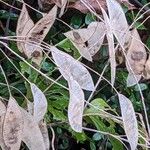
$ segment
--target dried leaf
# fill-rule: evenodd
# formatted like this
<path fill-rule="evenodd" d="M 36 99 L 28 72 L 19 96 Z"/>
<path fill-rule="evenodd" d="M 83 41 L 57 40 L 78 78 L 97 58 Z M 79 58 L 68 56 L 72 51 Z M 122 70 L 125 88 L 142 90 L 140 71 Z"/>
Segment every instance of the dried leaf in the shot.
<path fill-rule="evenodd" d="M 26 54 L 28 58 L 34 58 L 34 62 L 38 61 L 36 62 L 39 64 L 41 62 L 42 58 L 42 50 L 43 49 L 39 48 L 40 44 L 44 39 L 48 32 L 52 26 L 56 18 L 57 10 L 57 6 L 55 6 L 51 9 L 53 10 L 50 10 L 48 14 L 47 14 L 41 19 L 37 22 L 27 35 L 27 39 L 26 41 L 31 43 L 26 43 L 25 46 L 25 54 Z M 33 42 L 37 42 L 37 45 L 33 44 Z"/>
<path fill-rule="evenodd" d="M 104 40 L 104 39 L 106 32 L 105 24 L 102 22 L 92 22 L 90 25 L 89 23 L 88 30 L 89 28 L 88 32 L 92 32 L 92 36 L 88 39 L 87 44 L 88 42 L 88 46 L 87 47 L 91 55 L 92 56 L 93 56 L 98 52 L 101 47 Z"/>
<path fill-rule="evenodd" d="M 31 87 L 31 88 L 34 100 L 34 111 L 33 115 L 34 117 L 36 122 L 38 123 L 43 119 L 45 114 L 46 114 L 47 108 L 47 100 L 45 96 L 41 90 L 34 84 L 32 82 Z"/>
<path fill-rule="evenodd" d="M 109 20 L 108 16 L 103 8 L 101 8 L 105 23 L 107 31 L 106 35 L 107 37 L 108 42 L 109 56 L 111 68 L 111 81 L 112 85 L 114 85 L 116 73 L 116 65 L 115 52 L 114 43 L 114 39 L 112 31 L 111 23 L 110 22 L 110 18 Z"/>
<path fill-rule="evenodd" d="M 61 8 L 61 10 L 59 16 L 60 17 L 63 15 L 65 8 L 67 4 L 67 1 L 69 0 L 53 0 L 56 4 L 57 6 Z"/>
<path fill-rule="evenodd" d="M 33 28 L 34 24 L 30 17 L 26 8 L 26 6 L 24 3 L 17 23 L 16 35 L 17 33 L 17 38 L 19 41 L 17 41 L 17 45 L 19 50 L 22 52 L 26 53 L 24 46 L 24 42 L 26 41 L 22 42 L 24 41 L 20 42 L 22 41 L 20 40 L 26 40 L 25 39 L 25 37 L 29 31 Z"/>
<path fill-rule="evenodd" d="M 1 97 L 0 99 L 0 145 L 2 149 L 3 150 L 9 150 L 9 149 L 4 142 L 3 135 L 3 125 L 6 112 L 6 108 L 2 101 L 1 102 Z"/>
<path fill-rule="evenodd" d="M 81 55 L 87 59 L 87 60 L 92 61 L 92 56 L 94 56 L 99 50 L 103 42 L 104 38 L 106 32 L 104 23 L 102 22 L 92 22 L 88 27 L 87 29 L 81 29 L 70 31 L 66 33 L 65 34 L 66 37 L 71 40 L 73 44 L 79 51 Z"/>
<path fill-rule="evenodd" d="M 28 100 L 27 101 L 27 110 L 32 116 L 34 112 L 34 104 Z"/>
<path fill-rule="evenodd" d="M 104 0 L 84 0 L 84 1 L 87 6 L 84 5 L 80 0 L 78 0 L 73 3 L 69 3 L 71 4 L 67 7 L 72 8 L 73 8 L 78 10 L 82 12 L 83 13 L 87 13 L 91 11 L 86 7 L 88 6 L 89 7 L 93 9 L 91 10 L 98 12 L 96 13 L 101 13 L 101 10 L 99 4 L 105 9 L 106 9 L 106 1 Z"/>
<path fill-rule="evenodd" d="M 130 38 L 130 32 L 128 28 L 129 28 L 125 15 L 121 6 L 116 0 L 106 0 L 109 14 L 110 22 L 111 29 L 113 33 L 117 39 L 118 41 L 121 45 L 122 46 L 124 46 L 125 42 Z"/>
<path fill-rule="evenodd" d="M 126 134 L 131 147 L 131 150 L 136 150 L 136 149 L 138 142 L 138 128 L 137 121 L 134 109 L 130 100 L 123 95 L 122 94 L 118 94 L 121 110 L 123 122 L 124 128 Z"/>
<path fill-rule="evenodd" d="M 11 148 L 11 150 L 19 150 L 20 148 L 22 138 L 23 122 L 22 115 L 20 111 L 20 109 L 17 103 L 13 97 L 10 97 L 8 104 L 6 113 L 4 121 L 3 130 L 3 135 L 4 141 L 7 147 Z"/>
<path fill-rule="evenodd" d="M 50 148 L 50 144 L 48 132 L 46 123 L 42 121 L 40 121 L 39 126 L 40 130 L 42 134 L 45 146 L 45 150 L 49 150 Z"/>
<path fill-rule="evenodd" d="M 6 112 L 6 108 L 2 101 L 1 102 L 2 99 L 0 97 L 0 116 L 4 115 Z"/>
<path fill-rule="evenodd" d="M 81 55 L 82 56 L 87 59 L 87 60 L 92 61 L 92 57 L 89 51 L 88 50 L 87 46 L 86 48 L 86 43 L 91 36 L 92 38 L 92 34 L 94 34 L 86 29 L 80 29 L 76 30 L 70 31 L 66 33 L 64 33 L 66 37 L 70 40 L 71 40 L 71 41 L 73 44 L 78 50 Z"/>
<path fill-rule="evenodd" d="M 69 87 L 70 97 L 68 109 L 68 113 L 69 123 L 74 131 L 78 132 L 82 132 L 82 119 L 84 107 L 84 94 L 80 86 L 72 77 L 69 82 Z"/>
<path fill-rule="evenodd" d="M 45 146 L 43 138 L 37 122 L 35 121 L 33 116 L 29 113 L 23 109 L 21 108 L 20 107 L 23 118 L 24 122 L 23 134 L 23 138 L 22 139 L 23 141 L 27 146 L 30 150 L 45 150 Z"/>
<path fill-rule="evenodd" d="M 63 5 L 67 3 L 67 0 L 50 0 L 57 5 L 57 6 L 61 8 L 61 7 L 65 6 Z"/>
<path fill-rule="evenodd" d="M 130 87 L 136 84 L 138 83 L 136 82 L 139 82 L 141 78 L 141 75 L 137 75 L 131 74 L 129 72 L 127 79 L 127 87 Z M 135 80 L 135 78 L 136 78 L 136 79 Z"/>
<path fill-rule="evenodd" d="M 150 79 L 150 55 L 149 57 L 145 64 L 145 68 L 143 74 L 144 74 L 144 78 L 149 79 Z"/>
<path fill-rule="evenodd" d="M 43 138 L 46 150 L 49 150 L 50 145 L 49 140 L 48 132 L 46 124 L 47 123 L 42 121 L 44 120 L 42 120 L 38 123 L 37 121 L 38 124 Z M 32 115 L 33 115 L 34 108 L 34 104 L 31 102 L 29 100 L 27 104 L 28 108 L 28 112 Z M 36 119 L 35 117 L 34 120 Z"/>
<path fill-rule="evenodd" d="M 86 90 L 93 91 L 94 89 L 94 84 L 91 76 L 87 69 L 79 62 L 69 55 L 61 51 L 60 51 L 55 47 L 51 47 L 52 55 L 55 62 L 58 67 L 59 70 L 63 76 L 67 81 L 69 81 L 71 77 L 76 81 L 78 82 L 78 83 L 81 87 L 82 88 Z"/>
<path fill-rule="evenodd" d="M 127 56 L 126 65 L 127 69 L 130 74 L 141 75 L 144 69 L 144 67 L 146 60 L 147 56 L 145 48 L 143 45 L 139 35 L 136 29 L 135 28 L 132 32 L 132 38 L 130 46 L 127 52 Z"/>
<path fill-rule="evenodd" d="M 118 0 L 119 3 L 123 3 L 127 8 L 128 6 L 128 10 L 132 10 L 136 8 L 136 7 L 127 0 Z"/>

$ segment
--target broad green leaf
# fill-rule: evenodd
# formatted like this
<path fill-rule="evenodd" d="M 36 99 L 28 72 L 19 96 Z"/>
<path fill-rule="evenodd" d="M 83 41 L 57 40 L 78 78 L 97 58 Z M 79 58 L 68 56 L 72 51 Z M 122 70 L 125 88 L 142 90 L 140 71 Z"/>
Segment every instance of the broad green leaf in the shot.
<path fill-rule="evenodd" d="M 71 132 L 74 137 L 74 139 L 75 137 L 77 141 L 81 143 L 84 143 L 88 138 L 84 132 L 80 133 L 73 131 L 71 131 Z"/>
<path fill-rule="evenodd" d="M 63 111 L 55 109 L 50 105 L 48 107 L 48 111 L 53 115 L 53 119 L 59 121 L 66 121 L 67 119 L 68 118 L 64 115 Z"/>
<path fill-rule="evenodd" d="M 78 14 L 75 14 L 71 19 L 71 26 L 73 26 L 73 28 L 78 29 L 82 24 L 82 15 Z"/>
<path fill-rule="evenodd" d="M 124 150 L 124 146 L 123 145 L 120 141 L 115 138 L 110 136 L 109 139 L 109 140 L 111 143 L 113 147 L 113 149 L 111 150 Z"/>

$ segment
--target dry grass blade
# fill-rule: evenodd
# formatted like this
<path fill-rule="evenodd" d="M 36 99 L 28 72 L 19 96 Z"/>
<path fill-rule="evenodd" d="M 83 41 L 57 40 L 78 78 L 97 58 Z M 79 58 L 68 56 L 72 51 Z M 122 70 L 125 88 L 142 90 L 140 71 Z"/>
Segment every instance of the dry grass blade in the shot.
<path fill-rule="evenodd" d="M 16 101 L 13 97 L 10 97 L 8 104 L 6 113 L 4 121 L 3 130 L 3 135 L 4 141 L 7 147 L 11 149 L 12 150 L 19 150 L 20 148 L 22 138 L 23 134 L 22 135 L 23 126 L 23 122 L 22 115 L 20 111 L 20 109 Z"/>
<path fill-rule="evenodd" d="M 80 86 L 76 81 L 71 78 L 69 82 L 69 87 L 70 97 L 68 109 L 68 115 L 69 123 L 74 131 L 78 132 L 82 132 L 82 119 L 84 107 L 84 94 Z"/>
<path fill-rule="evenodd" d="M 137 121 L 134 109 L 132 104 L 130 100 L 123 95 L 122 94 L 118 94 L 119 100 L 121 111 L 123 121 L 124 129 L 126 134 L 131 147 L 131 150 L 136 150 L 136 149 L 138 142 L 138 128 Z"/>

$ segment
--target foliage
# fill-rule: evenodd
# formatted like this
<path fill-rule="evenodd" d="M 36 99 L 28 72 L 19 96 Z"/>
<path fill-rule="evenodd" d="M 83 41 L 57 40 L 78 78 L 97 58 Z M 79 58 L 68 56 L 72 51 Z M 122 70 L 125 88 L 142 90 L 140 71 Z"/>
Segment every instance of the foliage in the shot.
<path fill-rule="evenodd" d="M 117 150 L 130 149 L 135 150 L 136 148 L 145 150 L 149 145 L 149 140 L 148 138 L 150 133 L 148 119 L 149 121 L 149 90 L 150 68 L 150 60 L 149 53 L 150 41 L 148 25 L 147 16 L 141 11 L 138 15 L 137 9 L 133 9 L 133 5 L 126 1 L 121 5 L 116 0 L 96 1 L 75 1 L 59 0 L 50 2 L 39 0 L 38 3 L 33 0 L 33 5 L 19 0 L 15 1 L 0 1 L 2 4 L 0 12 L 0 82 L 0 94 L 1 98 L 0 105 L 0 144 L 2 149 L 29 149 L 43 150 L 46 149 L 61 149 L 65 150 L 77 148 L 78 149 L 89 149 L 93 150 L 100 149 L 108 149 Z M 140 2 L 145 6 L 148 2 L 145 0 Z"/>

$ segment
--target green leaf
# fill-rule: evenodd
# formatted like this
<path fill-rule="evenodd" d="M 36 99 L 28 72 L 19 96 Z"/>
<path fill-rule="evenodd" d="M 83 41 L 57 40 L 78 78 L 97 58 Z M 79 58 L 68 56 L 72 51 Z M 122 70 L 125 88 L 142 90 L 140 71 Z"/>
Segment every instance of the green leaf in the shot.
<path fill-rule="evenodd" d="M 42 64 L 42 69 L 48 72 L 52 72 L 55 68 L 54 64 L 44 61 Z"/>
<path fill-rule="evenodd" d="M 62 99 L 59 95 L 59 98 L 57 100 L 53 101 L 50 102 L 52 106 L 60 110 L 64 110 L 68 105 L 68 102 L 65 98 L 64 100 L 62 96 Z"/>
<path fill-rule="evenodd" d="M 63 111 L 62 111 L 55 109 L 50 105 L 48 105 L 48 110 L 53 116 L 54 121 L 55 120 L 62 121 L 66 121 L 67 119 L 68 118 L 64 115 Z"/>
<path fill-rule="evenodd" d="M 92 138 L 94 141 L 98 141 L 104 138 L 104 136 L 103 135 L 99 133 L 95 133 Z"/>
<path fill-rule="evenodd" d="M 72 134 L 76 139 L 78 141 L 81 143 L 83 143 L 86 139 L 87 141 L 87 137 L 85 133 L 84 132 L 80 133 L 75 132 L 71 130 L 72 132 Z"/>
<path fill-rule="evenodd" d="M 62 48 L 67 52 L 72 53 L 73 51 L 73 57 L 76 59 L 80 57 L 80 53 L 78 51 L 74 46 L 70 40 L 69 39 L 65 39 L 56 45 L 61 48 Z"/>
<path fill-rule="evenodd" d="M 4 10 L 0 10 L 0 18 L 3 19 L 8 19 L 9 16 L 11 20 L 17 20 L 18 16 L 18 15 L 12 12 L 10 14 L 8 11 Z"/>
<path fill-rule="evenodd" d="M 109 137 L 109 141 L 110 141 L 113 147 L 113 149 L 111 150 L 124 150 L 124 147 L 121 142 L 113 137 Z"/>
<path fill-rule="evenodd" d="M 139 30 L 147 30 L 147 28 L 142 24 L 140 23 L 142 22 L 135 22 L 134 24 L 135 25 L 133 26 Z"/>
<path fill-rule="evenodd" d="M 106 108 L 110 108 L 111 109 L 109 105 L 102 99 L 100 98 L 98 98 L 94 100 L 90 103 L 95 107 L 90 106 L 90 108 L 86 110 L 85 109 L 85 113 L 95 113 L 100 112 L 99 108 L 100 109 L 104 110 Z M 97 108 L 97 109 L 96 110 L 96 108 Z"/>
<path fill-rule="evenodd" d="M 142 83 L 140 84 L 139 84 L 141 91 L 143 91 L 149 88 L 148 87 L 146 84 Z M 138 85 L 135 85 L 134 90 L 138 92 L 139 90 L 139 89 Z"/>
<path fill-rule="evenodd" d="M 88 25 L 92 22 L 96 20 L 96 18 L 93 14 L 89 13 L 88 13 L 85 18 L 85 22 L 87 26 Z"/>
<path fill-rule="evenodd" d="M 24 75 L 26 73 L 30 76 L 28 77 L 31 82 L 35 82 L 36 78 L 37 80 L 38 72 L 33 69 L 24 62 L 20 62 L 19 65 L 20 63 L 21 71 Z"/>
<path fill-rule="evenodd" d="M 146 42 L 147 47 L 150 49 L 150 36 L 149 36 Z"/>
<path fill-rule="evenodd" d="M 67 39 L 65 39 L 57 44 L 58 47 L 62 48 L 67 52 L 72 52 L 72 47 L 74 47 L 71 41 L 70 40 L 66 38 Z"/>
<path fill-rule="evenodd" d="M 94 142 L 90 142 L 90 149 L 92 150 L 96 150 L 96 147 Z"/>
<path fill-rule="evenodd" d="M 78 14 L 75 14 L 71 19 L 71 26 L 76 29 L 78 29 L 82 24 L 82 15 Z"/>

